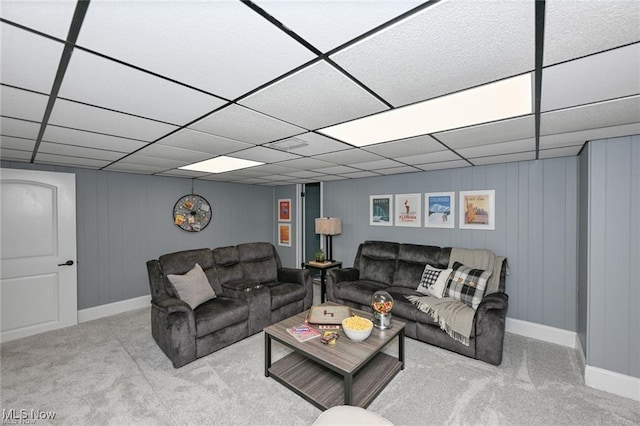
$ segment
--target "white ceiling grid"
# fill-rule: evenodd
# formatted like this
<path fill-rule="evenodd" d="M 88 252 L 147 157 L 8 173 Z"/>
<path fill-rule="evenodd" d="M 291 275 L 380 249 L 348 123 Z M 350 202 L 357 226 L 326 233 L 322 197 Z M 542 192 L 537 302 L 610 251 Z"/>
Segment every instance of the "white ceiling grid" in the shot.
<path fill-rule="evenodd" d="M 148 0 L 90 0 L 85 14 L 74 0 L 40 1 L 2 0 L 0 11 L 0 159 L 270 186 L 377 176 L 576 155 L 586 141 L 640 133 L 640 2 L 629 0 L 609 1 L 414 1 L 368 1 L 272 0 L 199 2 Z M 535 72 L 542 97 L 533 114 L 366 146 L 360 148 L 318 133 L 322 128 L 524 74 Z M 188 171 L 178 168 L 222 155 L 257 161 L 264 165 L 217 174 Z M 79 36 L 63 56 L 64 43 L 75 27 Z M 536 10 L 545 14 L 536 22 Z"/>

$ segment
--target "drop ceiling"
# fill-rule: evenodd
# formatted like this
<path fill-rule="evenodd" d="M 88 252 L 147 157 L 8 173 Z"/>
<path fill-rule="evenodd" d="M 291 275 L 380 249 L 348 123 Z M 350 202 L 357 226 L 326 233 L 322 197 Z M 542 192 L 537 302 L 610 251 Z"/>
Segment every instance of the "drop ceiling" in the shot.
<path fill-rule="evenodd" d="M 108 0 L 39 2 L 2 0 L 0 11 L 0 157 L 4 160 L 271 186 L 387 175 L 576 155 L 587 141 L 640 133 L 640 3 L 634 0 L 598 1 L 557 0 L 427 1 L 392 0 L 338 1 L 118 1 Z M 357 147 L 321 131 L 327 128 L 528 74 L 532 79 L 530 112 L 504 119 Z M 185 170 L 180 167 L 221 156 L 257 161 L 263 165 L 217 174 Z"/>

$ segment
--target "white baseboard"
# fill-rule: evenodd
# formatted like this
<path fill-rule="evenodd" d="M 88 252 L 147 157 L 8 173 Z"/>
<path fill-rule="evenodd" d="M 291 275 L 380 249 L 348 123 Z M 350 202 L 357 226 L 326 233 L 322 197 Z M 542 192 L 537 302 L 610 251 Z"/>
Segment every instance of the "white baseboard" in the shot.
<path fill-rule="evenodd" d="M 579 338 L 576 333 L 576 337 L 575 346 L 578 353 L 578 359 L 581 365 L 581 368 L 583 372 L 583 376 L 584 376 L 584 372 L 587 365 L 586 361 L 586 357 L 583 350 L 582 345 Z"/>
<path fill-rule="evenodd" d="M 634 377 L 587 365 L 585 369 L 585 384 L 590 387 L 601 390 L 631 399 L 636 401 L 640 401 L 640 378 Z"/>
<path fill-rule="evenodd" d="M 116 302 L 98 306 L 81 310 L 78 311 L 78 323 L 81 323 L 114 315 L 141 308 L 150 306 L 151 296 L 149 295 Z"/>
<path fill-rule="evenodd" d="M 506 318 L 505 329 L 508 332 L 535 339 L 572 348 L 576 348 L 577 333 L 571 331 L 530 322 L 511 318 Z"/>

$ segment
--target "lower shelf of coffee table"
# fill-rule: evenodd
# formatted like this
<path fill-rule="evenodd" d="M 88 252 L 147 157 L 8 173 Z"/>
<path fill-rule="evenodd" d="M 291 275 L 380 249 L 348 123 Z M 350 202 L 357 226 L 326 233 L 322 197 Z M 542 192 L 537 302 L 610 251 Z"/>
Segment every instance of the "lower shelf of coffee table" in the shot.
<path fill-rule="evenodd" d="M 323 410 L 335 406 L 344 404 L 344 377 L 324 366 L 296 352 L 293 352 L 273 363 L 269 370 L 269 375 L 307 400 Z M 353 379 L 352 405 L 366 408 L 401 369 L 402 365 L 398 359 L 383 353 L 379 353 L 356 373 Z"/>

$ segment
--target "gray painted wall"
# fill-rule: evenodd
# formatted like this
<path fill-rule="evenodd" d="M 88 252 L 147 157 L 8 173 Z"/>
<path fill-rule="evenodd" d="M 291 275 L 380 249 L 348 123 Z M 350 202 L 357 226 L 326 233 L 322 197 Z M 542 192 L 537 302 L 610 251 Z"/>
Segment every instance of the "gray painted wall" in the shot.
<path fill-rule="evenodd" d="M 587 355 L 587 341 L 588 337 L 587 332 L 588 304 L 588 284 L 589 262 L 588 252 L 589 238 L 589 217 L 588 213 L 589 209 L 589 148 L 585 146 L 580 154 L 579 159 L 579 204 L 578 245 L 578 257 L 577 308 L 577 333 L 582 349 L 583 354 Z"/>
<path fill-rule="evenodd" d="M 298 206 L 297 207 L 296 189 L 296 185 L 287 185 L 285 186 L 279 186 L 274 188 L 273 202 L 274 208 L 274 221 L 275 225 L 273 233 L 273 240 L 282 262 L 283 266 L 296 268 L 301 266 L 296 264 L 296 246 L 297 230 L 295 225 Z M 291 222 L 281 222 L 291 224 L 291 247 L 282 246 L 278 245 L 279 238 L 278 233 L 278 214 L 277 210 L 278 206 L 278 199 L 291 199 Z"/>
<path fill-rule="evenodd" d="M 589 177 L 588 278 L 587 365 L 601 368 L 640 378 L 640 287 L 637 280 L 640 275 L 640 222 L 638 218 L 640 205 L 640 136 L 636 136 L 591 142 L 588 146 Z"/>
<path fill-rule="evenodd" d="M 510 271 L 505 288 L 510 297 L 508 316 L 514 318 L 574 331 L 576 327 L 577 221 L 578 157 L 562 158 L 380 177 L 328 182 L 324 184 L 324 214 L 343 219 L 343 234 L 334 237 L 334 257 L 348 265 L 352 265 L 358 244 L 367 239 L 374 239 L 422 244 L 471 248 L 487 248 L 508 258 Z M 369 195 L 423 192 L 456 191 L 482 189 L 496 189 L 496 231 L 466 230 L 458 229 L 456 213 L 456 229 L 385 227 L 369 227 L 368 209 Z"/>
<path fill-rule="evenodd" d="M 164 177 L 49 166 L 41 166 L 15 162 L 2 162 L 2 168 L 24 168 L 76 173 L 77 205 L 78 308 L 83 309 L 150 294 L 149 290 L 145 262 L 166 253 L 187 249 L 233 245 L 244 242 L 263 241 L 273 242 L 274 205 L 273 200 L 273 188 L 208 181 L 195 181 L 194 192 L 205 197 L 213 207 L 213 218 L 209 226 L 199 233 L 186 232 L 173 225 L 172 209 L 178 198 L 191 192 L 191 179 Z"/>

